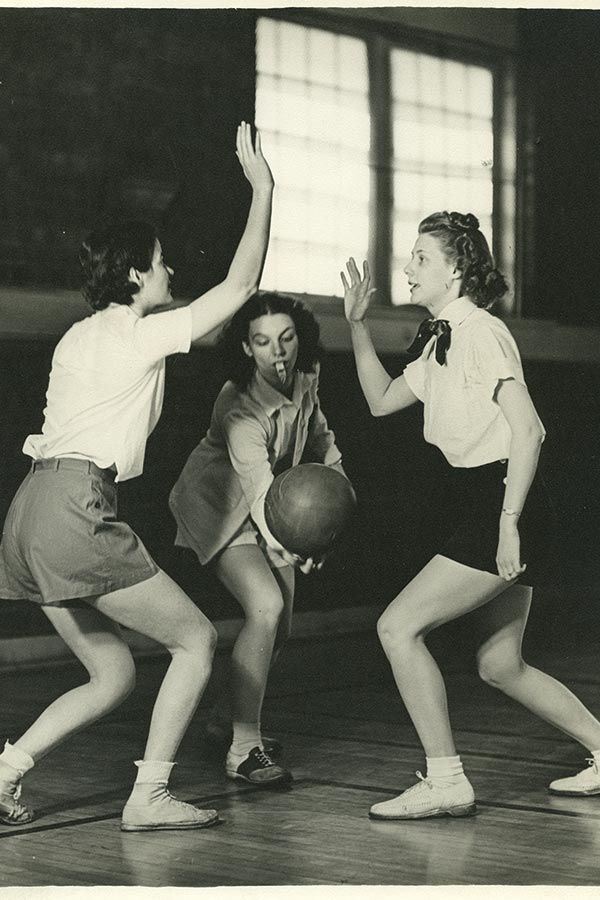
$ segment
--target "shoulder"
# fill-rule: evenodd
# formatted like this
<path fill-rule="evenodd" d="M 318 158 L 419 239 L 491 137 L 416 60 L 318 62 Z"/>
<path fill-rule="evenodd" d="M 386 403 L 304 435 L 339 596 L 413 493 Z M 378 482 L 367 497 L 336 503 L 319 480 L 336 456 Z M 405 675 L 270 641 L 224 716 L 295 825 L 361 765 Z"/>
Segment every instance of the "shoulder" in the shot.
<path fill-rule="evenodd" d="M 262 425 L 268 417 L 261 405 L 245 390 L 241 390 L 234 382 L 229 381 L 224 384 L 215 402 L 214 411 L 219 419 L 227 426 L 232 426 L 246 423 L 251 427 L 255 425 Z"/>
<path fill-rule="evenodd" d="M 517 346 L 514 338 L 504 321 L 483 309 L 476 309 L 465 323 L 465 335 L 470 344 L 492 346 L 496 344 L 510 346 L 516 350 Z"/>

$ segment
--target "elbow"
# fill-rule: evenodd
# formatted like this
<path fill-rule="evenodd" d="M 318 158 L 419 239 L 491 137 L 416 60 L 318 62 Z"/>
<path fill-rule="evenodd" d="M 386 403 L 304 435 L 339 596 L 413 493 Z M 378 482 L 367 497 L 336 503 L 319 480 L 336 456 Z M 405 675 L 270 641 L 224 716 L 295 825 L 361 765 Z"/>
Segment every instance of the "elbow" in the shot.
<path fill-rule="evenodd" d="M 370 402 L 369 407 L 372 417 L 382 417 L 388 414 L 388 412 L 381 403 L 374 402 Z"/>
<path fill-rule="evenodd" d="M 532 423 L 526 424 L 519 429 L 518 440 L 524 444 L 535 449 L 540 449 L 545 437 L 545 432 L 539 423 L 533 422 Z"/>
<path fill-rule="evenodd" d="M 257 292 L 259 283 L 258 278 L 250 278 L 242 279 L 228 275 L 225 281 L 231 293 L 235 297 L 237 301 L 243 304 L 247 301 Z"/>

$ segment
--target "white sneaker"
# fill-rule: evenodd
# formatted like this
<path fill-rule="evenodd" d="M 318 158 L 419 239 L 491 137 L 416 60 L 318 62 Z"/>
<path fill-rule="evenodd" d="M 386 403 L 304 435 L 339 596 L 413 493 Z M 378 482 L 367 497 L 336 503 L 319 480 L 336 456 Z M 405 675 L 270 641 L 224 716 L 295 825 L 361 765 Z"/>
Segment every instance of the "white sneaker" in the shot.
<path fill-rule="evenodd" d="M 220 820 L 217 811 L 213 809 L 200 809 L 190 804 L 176 799 L 167 789 L 165 784 L 138 784 L 134 786 L 132 793 L 123 810 L 121 825 L 121 831 L 143 831 L 197 829 L 219 824 Z"/>
<path fill-rule="evenodd" d="M 556 780 L 550 783 L 548 790 L 552 793 L 575 796 L 586 796 L 600 794 L 600 772 L 597 761 L 593 758 L 587 759 L 588 767 L 574 776 Z"/>
<path fill-rule="evenodd" d="M 458 817 L 473 815 L 476 811 L 475 796 L 472 786 L 465 776 L 456 783 L 442 782 L 426 778 L 420 772 L 416 772 L 419 782 L 394 799 L 378 803 L 371 807 L 369 814 L 370 818 L 379 819 L 417 819 L 447 815 Z"/>

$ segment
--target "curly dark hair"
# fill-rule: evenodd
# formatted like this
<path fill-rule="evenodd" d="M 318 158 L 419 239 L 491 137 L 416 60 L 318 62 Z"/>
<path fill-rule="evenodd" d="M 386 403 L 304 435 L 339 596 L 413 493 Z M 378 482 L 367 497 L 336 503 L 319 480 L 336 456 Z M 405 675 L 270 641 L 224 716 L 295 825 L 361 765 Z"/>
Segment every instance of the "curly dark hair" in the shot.
<path fill-rule="evenodd" d="M 82 290 L 84 297 L 94 310 L 104 309 L 111 303 L 130 305 L 139 287 L 128 278 L 131 267 L 144 272 L 148 271 L 151 267 L 157 235 L 153 226 L 145 222 L 132 220 L 113 225 L 101 231 L 93 232 L 82 242 L 79 253 L 79 260 L 82 267 L 85 281 Z"/>
<path fill-rule="evenodd" d="M 323 355 L 323 349 L 320 343 L 320 331 L 318 323 L 310 310 L 295 298 L 282 294 L 261 291 L 254 294 L 224 327 L 219 337 L 218 342 L 226 378 L 234 382 L 240 390 L 246 390 L 255 370 L 255 361 L 244 352 L 242 341 L 248 341 L 250 322 L 264 315 L 283 313 L 289 316 L 293 320 L 298 338 L 298 354 L 296 364 L 296 370 L 304 372 L 313 372 Z"/>
<path fill-rule="evenodd" d="M 431 214 L 421 221 L 418 228 L 419 234 L 430 234 L 437 238 L 446 257 L 462 273 L 461 294 L 469 296 L 479 307 L 489 308 L 508 291 L 508 287 L 505 277 L 496 267 L 486 239 L 480 229 L 477 217 L 470 213 L 466 214 L 444 211 Z"/>

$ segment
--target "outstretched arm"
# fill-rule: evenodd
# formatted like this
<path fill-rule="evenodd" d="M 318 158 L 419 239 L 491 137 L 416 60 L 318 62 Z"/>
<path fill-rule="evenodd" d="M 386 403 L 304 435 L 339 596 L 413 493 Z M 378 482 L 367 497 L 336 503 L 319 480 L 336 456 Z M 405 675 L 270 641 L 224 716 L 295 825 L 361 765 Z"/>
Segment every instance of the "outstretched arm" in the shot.
<path fill-rule="evenodd" d="M 225 280 L 208 291 L 190 304 L 192 315 L 192 341 L 207 334 L 233 315 L 257 290 L 265 260 L 269 235 L 274 182 L 269 166 L 262 153 L 260 135 L 257 131 L 255 147 L 252 143 L 251 126 L 243 121 L 237 129 L 236 152 L 245 175 L 252 187 L 252 200 L 246 226 Z"/>
<path fill-rule="evenodd" d="M 346 318 L 350 325 L 353 349 L 360 383 L 371 412 L 375 416 L 384 416 L 413 404 L 418 399 L 409 387 L 403 375 L 392 379 L 383 366 L 377 356 L 366 320 L 367 311 L 375 288 L 371 286 L 371 279 L 368 263 L 364 261 L 362 278 L 354 259 L 350 258 L 347 264 L 349 283 L 344 272 L 340 272 L 344 290 L 344 309 Z"/>

